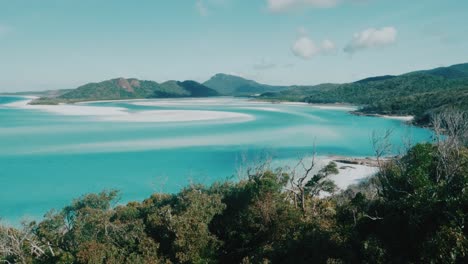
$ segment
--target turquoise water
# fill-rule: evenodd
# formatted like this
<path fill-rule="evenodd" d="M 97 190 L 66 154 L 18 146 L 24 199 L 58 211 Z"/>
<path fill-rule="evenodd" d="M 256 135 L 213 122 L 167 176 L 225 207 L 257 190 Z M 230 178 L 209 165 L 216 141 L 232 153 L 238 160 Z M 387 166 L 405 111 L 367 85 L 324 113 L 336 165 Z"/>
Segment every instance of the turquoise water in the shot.
<path fill-rule="evenodd" d="M 318 155 L 372 156 L 372 145 L 370 139 L 372 132 L 383 133 L 387 128 L 394 131 L 392 140 L 396 147 L 401 146 L 401 139 L 411 137 L 413 142 L 430 141 L 430 131 L 423 129 L 404 125 L 401 121 L 379 118 L 349 115 L 346 110 L 324 109 L 303 105 L 256 103 L 244 99 L 222 98 L 194 100 L 188 99 L 142 101 L 144 105 L 137 105 L 134 101 L 89 103 L 82 106 L 96 106 L 105 111 L 114 107 L 123 108 L 127 113 L 136 114 L 153 110 L 186 110 L 188 114 L 193 110 L 201 110 L 244 114 L 242 118 L 181 122 L 132 122 L 132 116 L 125 121 L 110 121 L 98 116 L 78 116 L 53 113 L 36 109 L 25 109 L 12 107 L 7 104 L 24 99 L 17 97 L 0 97 L 0 178 L 2 189 L 0 196 L 0 218 L 14 223 L 25 217 L 36 219 L 52 208 L 59 208 L 81 195 L 106 189 L 119 189 L 122 193 L 121 201 L 140 200 L 157 191 L 174 192 L 193 182 L 208 184 L 216 181 L 232 179 L 244 156 L 253 157 L 265 152 L 278 160 L 294 159 L 312 152 L 314 143 Z"/>

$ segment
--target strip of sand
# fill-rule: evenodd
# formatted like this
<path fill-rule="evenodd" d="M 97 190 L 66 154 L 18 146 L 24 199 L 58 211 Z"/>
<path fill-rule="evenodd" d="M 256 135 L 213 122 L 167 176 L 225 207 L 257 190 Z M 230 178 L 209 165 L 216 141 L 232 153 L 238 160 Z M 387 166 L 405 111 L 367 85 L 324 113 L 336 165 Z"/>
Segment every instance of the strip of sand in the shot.
<path fill-rule="evenodd" d="M 83 104 L 38 105 L 30 105 L 29 102 L 37 97 L 30 97 L 26 100 L 23 100 L 7 104 L 4 106 L 15 108 L 44 111 L 56 114 L 71 116 L 92 116 L 104 121 L 127 122 L 177 122 L 200 121 L 207 121 L 216 120 L 234 122 L 242 122 L 254 120 L 253 116 L 247 114 L 230 112 L 218 111 L 186 110 L 157 110 L 145 111 L 129 112 L 127 108 L 121 107 L 110 107 L 92 106 Z"/>

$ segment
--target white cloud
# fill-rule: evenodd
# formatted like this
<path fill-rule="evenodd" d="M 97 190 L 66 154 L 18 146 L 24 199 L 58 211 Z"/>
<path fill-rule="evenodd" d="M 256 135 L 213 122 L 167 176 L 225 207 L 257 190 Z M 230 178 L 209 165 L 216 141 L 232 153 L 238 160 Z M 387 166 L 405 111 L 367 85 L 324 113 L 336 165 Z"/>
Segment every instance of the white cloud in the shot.
<path fill-rule="evenodd" d="M 337 6 L 340 1 L 341 0 L 267 0 L 267 5 L 269 10 L 273 12 L 281 12 L 296 8 L 306 7 L 319 8 L 329 8 Z"/>
<path fill-rule="evenodd" d="M 296 40 L 292 47 L 292 52 L 297 56 L 305 59 L 309 59 L 316 55 L 320 52 L 319 48 L 313 40 L 309 38 L 304 36 L 305 37 L 301 37 Z"/>
<path fill-rule="evenodd" d="M 317 55 L 323 55 L 332 53 L 336 51 L 336 45 L 332 41 L 327 39 L 322 41 L 320 45 L 310 38 L 306 36 L 301 36 L 294 42 L 291 49 L 294 55 L 301 58 L 306 59 L 310 59 Z"/>
<path fill-rule="evenodd" d="M 321 48 L 322 52 L 327 53 L 335 52 L 336 51 L 336 47 L 335 43 L 328 39 L 325 39 L 322 43 Z"/>
<path fill-rule="evenodd" d="M 202 1 L 204 0 L 197 0 L 195 6 L 196 4 L 196 9 L 198 13 L 202 16 L 207 16 L 208 14 L 208 10 L 204 2 Z"/>
<path fill-rule="evenodd" d="M 390 45 L 395 43 L 397 38 L 397 30 L 393 27 L 384 27 L 379 29 L 371 28 L 362 31 L 354 34 L 353 38 L 343 50 L 348 53 L 353 53 L 359 50 L 382 47 Z"/>

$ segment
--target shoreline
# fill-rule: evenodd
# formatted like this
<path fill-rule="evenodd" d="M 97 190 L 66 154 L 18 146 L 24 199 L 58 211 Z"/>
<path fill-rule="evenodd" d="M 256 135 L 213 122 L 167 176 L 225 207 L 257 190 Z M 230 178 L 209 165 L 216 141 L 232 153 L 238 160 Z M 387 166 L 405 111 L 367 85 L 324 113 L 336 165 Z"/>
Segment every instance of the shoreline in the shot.
<path fill-rule="evenodd" d="M 365 116 L 383 118 L 396 120 L 403 121 L 407 123 L 411 123 L 415 117 L 410 115 L 402 116 L 404 115 L 396 115 L 374 114 L 359 112 L 358 110 L 360 106 L 351 104 L 343 103 L 309 103 L 303 102 L 285 101 L 277 100 L 279 101 L 268 100 L 254 99 L 251 101 L 264 102 L 268 102 L 274 104 L 293 105 L 297 105 L 310 106 L 316 108 L 327 110 L 339 110 L 348 111 L 350 114 L 358 116 Z"/>
<path fill-rule="evenodd" d="M 330 175 L 329 179 L 334 181 L 338 189 L 335 194 L 345 191 L 349 187 L 357 184 L 368 179 L 373 176 L 378 172 L 378 168 L 364 165 L 351 165 L 338 162 L 335 161 L 337 164 L 339 173 L 335 175 Z M 20 216 L 13 216 L 12 218 L 6 217 L 0 221 L 0 223 L 9 225 L 10 226 L 20 226 L 21 221 L 27 220 L 36 221 L 43 219 L 46 212 L 49 208 L 46 211 L 38 213 L 38 212 L 31 213 Z M 326 166 L 329 162 L 334 161 L 332 157 L 345 157 L 343 156 L 317 156 L 316 159 L 317 164 L 309 178 L 319 170 Z M 122 200 L 119 204 L 125 204 L 133 202 L 142 202 L 149 195 L 144 195 L 140 198 L 133 197 L 131 198 Z M 321 193 L 319 197 L 325 198 L 331 195 L 327 193 Z M 181 185 L 181 189 L 191 183 L 187 182 L 185 185 Z M 179 191 L 167 192 L 170 193 L 176 193 Z M 85 193 L 96 193 L 91 191 Z M 124 190 L 121 194 L 125 195 Z M 158 192 L 156 190 L 152 193 Z"/>
<path fill-rule="evenodd" d="M 164 123 L 175 122 L 217 121 L 228 122 L 246 122 L 254 120 L 253 116 L 247 114 L 221 111 L 195 110 L 148 110 L 136 112 L 129 112 L 127 108 L 121 107 L 110 107 L 92 106 L 84 104 L 69 104 L 47 105 L 33 105 L 28 103 L 38 97 L 32 96 L 20 96 L 27 99 L 9 103 L 4 105 L 8 107 L 30 110 L 35 110 L 48 112 L 54 114 L 69 116 L 81 116 L 94 117 L 101 121 L 118 122 L 127 122 L 156 123 L 160 122 Z"/>
<path fill-rule="evenodd" d="M 376 158 L 370 157 L 360 157 L 352 156 L 335 155 L 331 155 L 326 157 L 337 163 L 339 163 L 347 165 L 361 165 L 371 167 L 377 167 L 379 166 L 378 161 Z M 392 158 L 388 157 L 382 158 L 383 163 L 384 162 L 388 161 Z"/>
<path fill-rule="evenodd" d="M 414 119 L 415 117 L 411 115 L 405 115 L 407 116 L 401 115 L 392 115 L 378 114 L 361 112 L 355 111 L 350 112 L 350 113 L 357 116 L 361 116 L 374 117 L 390 119 L 396 120 L 403 121 L 407 123 L 411 123 Z"/>
<path fill-rule="evenodd" d="M 331 162 L 335 162 L 337 164 L 338 174 L 330 175 L 329 179 L 333 180 L 339 189 L 338 192 L 346 190 L 350 186 L 357 184 L 375 175 L 379 169 L 375 159 L 367 157 L 365 158 L 353 156 L 325 155 L 317 155 L 314 159 L 314 166 L 311 172 L 306 179 L 305 182 L 312 178 L 316 173 Z M 288 168 L 290 169 L 296 166 L 299 160 L 297 159 L 288 159 L 284 160 L 279 160 L 273 163 L 272 169 L 279 168 Z M 308 166 L 313 157 L 309 156 L 304 158 L 304 163 Z M 299 166 L 298 174 L 302 173 L 301 167 Z M 287 169 L 286 172 L 290 172 Z"/>
<path fill-rule="evenodd" d="M 288 101 L 278 101 L 255 99 L 251 99 L 252 102 L 265 103 L 288 105 L 295 106 L 293 105 L 309 106 L 320 109 L 329 110 L 338 110 L 349 111 L 349 113 L 358 116 L 363 116 L 383 118 L 403 121 L 407 123 L 411 123 L 415 117 L 410 115 L 402 116 L 404 115 L 395 115 L 375 114 L 360 112 L 357 111 L 360 106 L 344 103 L 332 103 L 328 104 L 324 103 L 312 103 Z M 40 106 L 74 105 L 85 105 L 91 103 L 121 102 L 136 102 L 136 105 L 151 106 L 152 104 L 145 104 L 144 102 L 148 100 L 171 100 L 184 99 L 190 101 L 190 99 L 196 100 L 197 99 L 233 98 L 239 98 L 237 97 L 226 96 L 206 97 L 198 97 L 162 98 L 146 98 L 124 99 L 100 100 L 88 100 L 69 103 L 60 103 L 55 105 L 47 104 L 29 104 L 32 101 L 41 97 L 30 95 L 0 95 L 0 96 L 11 97 L 20 97 L 30 99 L 27 105 Z M 248 97 L 244 98 L 248 100 Z M 142 102 L 144 103 L 137 103 Z"/>

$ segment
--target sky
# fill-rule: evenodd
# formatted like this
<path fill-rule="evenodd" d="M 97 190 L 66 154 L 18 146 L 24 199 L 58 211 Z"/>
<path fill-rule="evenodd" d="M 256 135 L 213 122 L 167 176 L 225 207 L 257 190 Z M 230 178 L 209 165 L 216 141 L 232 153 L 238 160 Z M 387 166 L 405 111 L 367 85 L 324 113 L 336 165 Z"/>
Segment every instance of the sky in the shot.
<path fill-rule="evenodd" d="M 468 0 L 226 0 L 0 0 L 0 92 L 75 88 L 80 85 L 120 77 L 129 77 L 158 81 L 191 79 L 202 82 L 217 73 L 233 74 L 268 84 L 289 85 L 310 85 L 328 82 L 339 83 L 354 81 L 371 76 L 401 73 L 468 62 Z"/>

